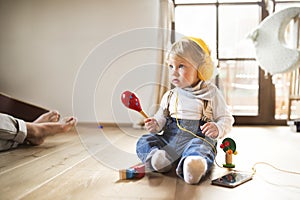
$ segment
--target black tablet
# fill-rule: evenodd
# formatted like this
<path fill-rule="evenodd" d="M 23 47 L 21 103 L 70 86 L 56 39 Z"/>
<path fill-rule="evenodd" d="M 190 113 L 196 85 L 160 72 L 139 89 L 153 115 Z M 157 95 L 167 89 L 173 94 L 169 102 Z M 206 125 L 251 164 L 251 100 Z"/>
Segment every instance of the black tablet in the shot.
<path fill-rule="evenodd" d="M 252 175 L 250 174 L 238 172 L 231 172 L 227 174 L 222 176 L 222 177 L 212 180 L 212 184 L 221 186 L 228 187 L 232 188 L 242 184 L 252 179 Z"/>

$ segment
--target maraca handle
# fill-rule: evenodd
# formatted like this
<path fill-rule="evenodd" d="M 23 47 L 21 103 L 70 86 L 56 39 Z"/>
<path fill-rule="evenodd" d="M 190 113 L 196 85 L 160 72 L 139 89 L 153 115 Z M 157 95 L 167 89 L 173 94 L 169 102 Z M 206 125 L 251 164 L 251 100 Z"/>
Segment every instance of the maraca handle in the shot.
<path fill-rule="evenodd" d="M 149 118 L 147 114 L 142 110 L 141 112 L 140 110 L 140 114 L 142 114 L 145 118 Z"/>

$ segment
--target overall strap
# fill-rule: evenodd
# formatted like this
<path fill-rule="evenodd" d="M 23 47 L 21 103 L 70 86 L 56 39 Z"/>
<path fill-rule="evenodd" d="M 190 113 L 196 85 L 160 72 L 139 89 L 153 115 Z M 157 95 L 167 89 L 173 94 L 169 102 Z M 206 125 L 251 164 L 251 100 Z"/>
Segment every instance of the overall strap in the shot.
<path fill-rule="evenodd" d="M 202 114 L 201 121 L 208 122 L 212 121 L 204 114 L 206 114 L 206 110 L 208 106 L 208 102 L 210 101 L 207 100 L 201 100 L 203 101 L 203 105 Z"/>
<path fill-rule="evenodd" d="M 172 91 L 171 89 L 168 95 L 167 102 L 167 107 L 165 108 L 163 112 L 165 117 L 170 117 L 170 113 L 169 109 L 170 103 L 171 98 L 174 92 L 172 88 Z"/>

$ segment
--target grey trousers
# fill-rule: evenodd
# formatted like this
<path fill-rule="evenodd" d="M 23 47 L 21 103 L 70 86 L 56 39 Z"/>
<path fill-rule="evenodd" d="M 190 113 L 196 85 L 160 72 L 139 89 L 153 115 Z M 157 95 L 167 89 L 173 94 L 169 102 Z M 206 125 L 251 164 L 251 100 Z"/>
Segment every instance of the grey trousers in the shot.
<path fill-rule="evenodd" d="M 0 151 L 8 150 L 9 149 L 16 148 L 18 145 L 23 143 L 27 135 L 27 130 L 25 122 L 23 120 L 15 118 L 11 116 L 6 114 L 0 113 Z"/>

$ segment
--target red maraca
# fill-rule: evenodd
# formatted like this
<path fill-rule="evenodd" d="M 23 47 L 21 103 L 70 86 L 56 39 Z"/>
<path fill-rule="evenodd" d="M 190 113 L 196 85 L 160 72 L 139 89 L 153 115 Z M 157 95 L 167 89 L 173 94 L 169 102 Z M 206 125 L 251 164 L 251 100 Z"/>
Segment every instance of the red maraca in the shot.
<path fill-rule="evenodd" d="M 148 118 L 148 115 L 143 111 L 139 100 L 137 96 L 133 93 L 129 91 L 126 91 L 122 93 L 121 98 L 123 104 L 127 107 L 133 110 L 137 111 L 141 114 L 146 118 Z"/>

